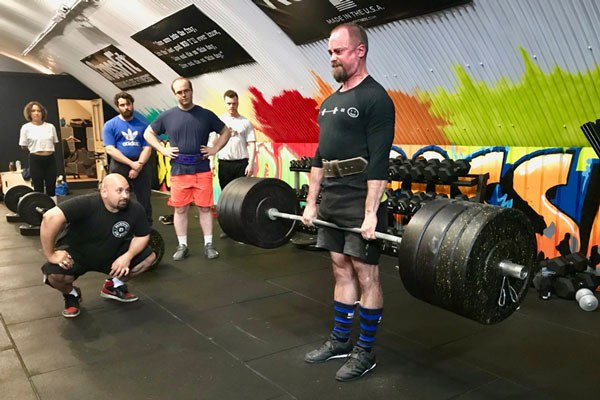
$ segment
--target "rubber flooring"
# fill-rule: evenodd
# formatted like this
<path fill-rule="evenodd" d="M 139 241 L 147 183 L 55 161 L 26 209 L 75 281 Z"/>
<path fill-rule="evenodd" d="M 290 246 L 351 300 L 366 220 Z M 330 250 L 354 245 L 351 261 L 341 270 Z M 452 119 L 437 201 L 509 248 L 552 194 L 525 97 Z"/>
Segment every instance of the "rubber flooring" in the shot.
<path fill-rule="evenodd" d="M 411 297 L 403 287 L 393 257 L 383 256 L 381 266 L 386 311 L 376 340 L 377 367 L 361 379 L 343 384 L 333 379 L 342 359 L 316 365 L 305 364 L 302 357 L 326 338 L 332 326 L 332 276 L 327 252 L 304 250 L 289 244 L 277 249 L 266 250 L 219 238 L 219 226 L 215 223 L 215 245 L 221 257 L 207 261 L 202 254 L 202 237 L 194 209 L 190 213 L 189 258 L 175 263 L 171 258 L 177 242 L 172 225 L 154 224 L 166 242 L 166 255 L 159 266 L 130 282 L 130 290 L 140 296 L 139 302 L 124 304 L 101 298 L 98 294 L 105 276 L 89 273 L 77 281 L 83 292 L 82 315 L 73 319 L 62 318 L 62 295 L 43 284 L 40 269 L 44 259 L 38 237 L 20 236 L 18 225 L 0 220 L 0 400 L 56 399 L 255 399 L 272 400 L 295 399 L 461 399 L 557 399 L 594 398 L 598 395 L 597 380 L 600 367 L 600 312 L 583 312 L 575 302 L 553 298 L 544 302 L 531 290 L 518 311 L 500 324 L 484 326 Z M 171 213 L 163 195 L 154 194 L 155 217 Z M 0 214 L 9 211 L 0 203 Z"/>

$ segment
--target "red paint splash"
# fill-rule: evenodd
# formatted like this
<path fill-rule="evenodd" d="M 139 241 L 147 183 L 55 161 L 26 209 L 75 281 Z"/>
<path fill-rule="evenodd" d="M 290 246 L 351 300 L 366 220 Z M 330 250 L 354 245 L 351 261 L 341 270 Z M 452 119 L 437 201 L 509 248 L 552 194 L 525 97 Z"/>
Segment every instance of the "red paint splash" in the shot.
<path fill-rule="evenodd" d="M 319 105 L 335 90 L 313 71 L 312 73 L 318 89 L 313 98 L 305 98 L 297 90 L 284 90 L 281 95 L 273 97 L 271 103 L 267 102 L 263 94 L 255 87 L 250 87 L 249 91 L 253 96 L 252 102 L 254 109 L 256 121 L 258 125 L 257 130 L 262 132 L 272 141 L 276 143 L 318 143 L 319 129 L 317 121 Z M 449 122 L 430 113 L 431 103 L 427 101 L 422 101 L 418 97 L 395 90 L 387 90 L 395 106 L 395 128 L 394 143 L 411 144 L 428 144 L 445 145 L 451 143 L 442 130 Z"/>
<path fill-rule="evenodd" d="M 256 120 L 259 124 L 258 130 L 262 132 L 274 142 L 279 143 L 314 143 L 318 142 L 318 138 L 319 130 L 317 122 L 317 118 L 319 106 L 316 100 L 312 98 L 305 98 L 297 90 L 284 90 L 281 95 L 273 97 L 271 103 L 267 102 L 262 93 L 256 87 L 250 87 L 249 91 L 253 96 L 252 102 L 255 112 L 255 116 Z"/>

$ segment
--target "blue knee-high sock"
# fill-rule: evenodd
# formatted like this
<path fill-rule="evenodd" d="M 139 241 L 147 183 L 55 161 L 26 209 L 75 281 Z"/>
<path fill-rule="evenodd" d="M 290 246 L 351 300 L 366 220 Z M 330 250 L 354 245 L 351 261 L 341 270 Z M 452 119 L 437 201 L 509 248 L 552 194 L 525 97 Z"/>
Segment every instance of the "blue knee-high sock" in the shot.
<path fill-rule="evenodd" d="M 377 329 L 382 317 L 383 308 L 373 309 L 369 309 L 359 306 L 360 328 L 360 333 L 357 345 L 365 350 L 370 351 L 373 346 Z"/>
<path fill-rule="evenodd" d="M 347 342 L 350 336 L 351 332 L 355 308 L 354 304 L 345 304 L 340 302 L 334 301 L 334 327 L 332 331 L 332 335 L 338 340 L 343 342 Z"/>

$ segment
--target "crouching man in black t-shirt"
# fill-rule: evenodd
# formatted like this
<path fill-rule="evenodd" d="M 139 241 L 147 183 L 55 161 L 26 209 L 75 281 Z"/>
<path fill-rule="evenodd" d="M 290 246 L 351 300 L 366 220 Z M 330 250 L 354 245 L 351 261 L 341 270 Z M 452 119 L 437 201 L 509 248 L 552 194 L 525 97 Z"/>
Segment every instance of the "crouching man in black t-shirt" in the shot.
<path fill-rule="evenodd" d="M 156 256 L 149 244 L 150 227 L 143 208 L 136 200 L 130 200 L 130 189 L 127 180 L 119 174 L 108 174 L 100 185 L 100 192 L 76 197 L 68 200 L 44 213 L 40 231 L 40 238 L 43 251 L 47 261 L 42 267 L 45 283 L 62 292 L 65 300 L 64 317 L 71 318 L 80 315 L 81 290 L 72 284 L 78 277 L 90 271 L 102 272 L 111 276 L 105 282 L 99 294 L 103 297 L 123 302 L 132 302 L 138 300 L 137 296 L 129 292 L 125 282 L 145 271 L 152 264 Z"/>

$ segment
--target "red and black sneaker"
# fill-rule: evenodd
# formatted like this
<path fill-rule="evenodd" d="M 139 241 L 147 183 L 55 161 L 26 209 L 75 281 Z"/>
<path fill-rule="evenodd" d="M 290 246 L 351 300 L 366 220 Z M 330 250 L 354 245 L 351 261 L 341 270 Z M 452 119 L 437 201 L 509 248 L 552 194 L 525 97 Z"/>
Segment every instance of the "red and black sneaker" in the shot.
<path fill-rule="evenodd" d="M 73 286 L 76 291 L 78 295 L 76 296 L 69 294 L 63 294 L 65 302 L 65 307 L 62 313 L 63 317 L 68 318 L 74 318 L 80 314 L 80 304 L 82 300 L 81 290 L 77 287 Z"/>
<path fill-rule="evenodd" d="M 101 297 L 116 300 L 122 302 L 136 302 L 139 298 L 134 294 L 129 292 L 126 284 L 114 288 L 114 285 L 112 279 L 106 279 L 100 293 Z"/>

